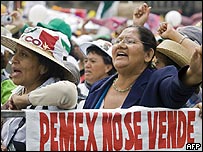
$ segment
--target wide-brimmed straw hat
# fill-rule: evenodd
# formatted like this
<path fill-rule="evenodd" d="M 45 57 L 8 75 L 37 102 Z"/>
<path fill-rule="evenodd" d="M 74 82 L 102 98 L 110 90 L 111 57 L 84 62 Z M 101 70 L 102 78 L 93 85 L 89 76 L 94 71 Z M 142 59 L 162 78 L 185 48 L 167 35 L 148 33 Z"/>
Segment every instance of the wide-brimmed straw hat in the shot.
<path fill-rule="evenodd" d="M 14 51 L 16 50 L 17 45 L 20 45 L 43 56 L 49 59 L 50 59 L 50 61 L 55 63 L 61 67 L 65 72 L 65 77 L 64 79 L 68 80 L 76 84 L 78 84 L 79 80 L 78 75 L 74 74 L 78 71 L 71 71 L 75 69 L 70 66 L 74 66 L 71 64 L 66 64 L 67 60 L 67 58 L 69 54 L 65 48 L 67 44 L 70 48 L 70 43 L 68 39 L 65 35 L 60 32 L 53 31 L 45 28 L 39 27 L 28 27 L 24 32 L 19 39 L 9 37 L 1 35 L 1 44 L 6 47 Z"/>
<path fill-rule="evenodd" d="M 170 40 L 167 39 L 167 40 L 162 41 L 157 47 L 157 51 L 167 56 L 168 57 L 177 64 L 181 67 L 186 66 L 184 65 L 189 65 L 191 58 L 194 52 L 192 51 L 194 50 L 189 50 L 184 47 L 178 43 L 174 41 Z"/>
<path fill-rule="evenodd" d="M 89 48 L 91 46 L 95 46 L 97 47 L 102 51 L 112 58 L 112 44 L 108 41 L 100 39 L 90 42 L 86 42 L 80 45 L 79 46 L 81 50 L 82 50 L 85 55 L 87 55 L 87 48 Z"/>

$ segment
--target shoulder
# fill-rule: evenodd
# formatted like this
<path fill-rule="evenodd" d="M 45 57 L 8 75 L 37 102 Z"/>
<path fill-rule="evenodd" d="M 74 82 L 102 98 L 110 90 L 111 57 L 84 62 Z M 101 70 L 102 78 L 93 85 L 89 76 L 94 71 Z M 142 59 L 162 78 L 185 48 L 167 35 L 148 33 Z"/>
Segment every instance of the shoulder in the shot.
<path fill-rule="evenodd" d="M 154 71 L 153 76 L 165 77 L 165 76 L 177 74 L 178 72 L 177 68 L 176 67 L 172 65 L 173 66 L 167 66 L 160 69 Z"/>

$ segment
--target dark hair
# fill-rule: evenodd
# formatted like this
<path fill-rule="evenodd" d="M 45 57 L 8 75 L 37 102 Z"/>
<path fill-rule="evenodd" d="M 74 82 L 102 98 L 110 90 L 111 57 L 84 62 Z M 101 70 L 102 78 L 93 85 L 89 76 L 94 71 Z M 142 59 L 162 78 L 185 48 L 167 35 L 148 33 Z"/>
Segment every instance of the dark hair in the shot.
<path fill-rule="evenodd" d="M 155 52 L 156 50 L 157 43 L 154 35 L 150 30 L 143 26 L 134 26 L 137 28 L 140 38 L 141 41 L 145 43 L 143 43 L 144 47 L 144 51 L 148 51 L 151 47 Z"/>
<path fill-rule="evenodd" d="M 42 80 L 44 81 L 50 78 L 50 77 L 59 78 L 61 79 L 59 80 L 64 80 L 65 78 L 65 70 L 59 65 L 56 64 L 58 63 L 55 63 L 49 59 L 37 53 L 35 53 L 37 56 L 41 64 L 48 68 L 47 72 L 42 76 Z"/>
<path fill-rule="evenodd" d="M 116 69 L 114 67 L 112 62 L 112 58 L 101 50 L 101 49 L 94 45 L 92 45 L 86 49 L 88 55 L 91 51 L 92 52 L 95 53 L 101 56 L 103 60 L 106 65 L 112 65 L 112 69 L 108 72 L 108 75 L 112 75 L 116 73 Z"/>

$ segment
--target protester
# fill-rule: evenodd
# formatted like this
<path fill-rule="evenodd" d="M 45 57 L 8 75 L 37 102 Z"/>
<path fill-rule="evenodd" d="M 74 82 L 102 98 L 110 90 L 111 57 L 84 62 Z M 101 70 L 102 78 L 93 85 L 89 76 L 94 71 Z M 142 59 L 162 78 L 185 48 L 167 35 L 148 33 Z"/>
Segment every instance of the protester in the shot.
<path fill-rule="evenodd" d="M 88 94 L 91 87 L 95 82 L 102 79 L 115 73 L 116 71 L 112 63 L 111 52 L 111 48 L 112 44 L 110 42 L 100 39 L 97 40 L 92 42 L 87 42 L 80 45 L 80 47 L 84 54 L 87 56 L 85 60 L 84 61 L 85 80 L 84 83 L 80 83 L 78 86 L 80 90 L 82 95 L 85 97 L 84 99 L 85 99 Z M 83 100 L 78 107 L 79 109 L 84 102 L 84 100 Z"/>
<path fill-rule="evenodd" d="M 202 33 L 200 28 L 194 26 L 190 26 L 182 27 L 178 30 L 175 30 L 171 25 L 166 23 L 162 23 L 158 31 L 162 38 L 168 40 L 165 40 L 157 46 L 157 50 L 156 57 L 157 58 L 156 65 L 157 68 L 161 68 L 165 66 L 172 65 L 176 66 L 177 70 L 184 66 L 189 64 L 191 58 L 193 53 L 195 52 L 195 48 L 200 46 L 202 43 Z M 193 107 L 197 104 L 201 102 L 202 102 L 202 90 L 201 83 L 198 89 L 196 90 L 188 101 L 185 106 L 188 107 Z M 177 37 L 181 37 L 178 41 Z"/>
<path fill-rule="evenodd" d="M 92 86 L 83 108 L 86 109 L 94 109 L 103 108 L 107 109 L 114 108 L 128 108 L 135 105 L 151 107 L 181 108 L 186 102 L 201 82 L 202 80 L 202 68 L 198 68 L 202 66 L 202 52 L 201 48 L 196 49 L 196 51 L 193 55 L 191 60 L 190 65 L 183 68 L 178 72 L 174 66 L 167 67 L 157 70 L 150 67 L 153 58 L 156 50 L 156 41 L 154 36 L 152 32 L 146 28 L 142 26 L 132 26 L 123 30 L 116 40 L 114 40 L 112 50 L 112 57 L 114 66 L 116 69 L 118 74 L 111 76 L 100 81 L 96 83 Z"/>
<path fill-rule="evenodd" d="M 1 44 L 10 49 L 14 51 L 14 55 L 12 58 L 12 71 L 11 76 L 14 83 L 19 86 L 13 91 L 10 100 L 5 104 L 10 106 L 11 109 L 21 109 L 22 104 L 27 105 L 26 109 L 34 109 L 38 110 L 43 109 L 55 110 L 66 109 L 70 109 L 75 108 L 77 101 L 77 91 L 76 86 L 79 82 L 79 75 L 76 75 L 77 72 L 73 71 L 73 65 L 68 64 L 67 58 L 68 54 L 62 45 L 62 41 L 66 40 L 67 43 L 66 36 L 65 36 L 58 32 L 53 31 L 40 27 L 28 27 L 24 32 L 19 39 L 1 36 Z M 26 136 L 25 130 L 26 132 L 25 118 L 10 118 L 5 120 L 2 127 L 1 133 L 1 137 L 2 143 L 1 147 L 5 150 L 5 148 L 9 150 L 19 150 L 23 151 L 26 150 Z M 26 103 L 16 103 L 19 101 L 12 100 L 12 95 L 21 95 L 28 94 L 32 91 L 47 85 L 51 84 L 60 81 L 67 85 L 68 90 L 65 90 L 67 96 L 61 97 L 62 101 L 56 102 L 55 100 L 51 100 L 44 102 L 36 102 L 35 104 L 31 104 L 28 100 Z M 66 98 L 69 98 L 68 103 Z"/>
<path fill-rule="evenodd" d="M 111 53 L 111 43 L 107 41 L 101 40 L 97 40 L 97 41 L 82 43 L 81 48 L 87 56 L 85 63 L 85 82 L 83 83 L 79 83 L 78 88 L 79 88 L 78 93 L 78 100 L 79 104 L 77 107 L 79 110 L 83 106 L 85 99 L 88 94 L 89 89 L 93 83 L 94 83 L 99 80 L 115 73 L 115 69 L 112 64 Z M 28 98 L 28 95 L 23 96 L 19 97 L 16 97 L 15 100 L 19 100 L 22 102 L 27 102 L 29 98 L 29 101 L 38 102 L 46 102 L 43 96 L 49 95 L 51 99 L 58 101 L 63 95 L 64 97 L 63 90 L 67 90 L 65 85 L 63 83 L 59 82 L 55 83 L 55 87 L 53 84 L 47 86 L 31 92 Z M 54 90 L 57 95 L 57 97 L 55 94 L 51 94 L 48 92 L 53 92 Z M 36 98 L 33 98 L 36 96 L 42 96 L 40 99 L 40 97 Z M 54 88 L 58 88 L 59 89 L 54 89 Z M 61 91 L 58 90 L 61 89 Z"/>
<path fill-rule="evenodd" d="M 36 26 L 38 26 L 49 29 L 51 30 L 60 32 L 67 36 L 69 41 L 64 43 L 65 42 L 62 42 L 64 46 L 69 54 L 67 57 L 69 61 L 75 64 L 75 66 L 79 68 L 76 58 L 79 56 L 72 56 L 76 54 L 76 55 L 79 53 L 75 53 L 72 51 L 78 51 L 71 48 L 73 47 L 69 47 L 66 43 L 71 43 L 71 39 L 72 33 L 70 25 L 68 24 L 63 20 L 59 18 L 54 18 L 47 23 L 47 24 L 40 22 L 38 22 Z M 30 26 L 23 20 L 22 14 L 18 11 L 13 11 L 11 14 L 11 15 L 14 19 L 12 23 L 11 24 L 15 25 L 19 30 L 19 34 L 24 32 L 25 29 Z"/>
<path fill-rule="evenodd" d="M 169 24 L 165 22 L 163 22 L 160 26 L 158 30 L 159 35 L 160 34 L 162 41 L 165 39 L 170 39 L 174 41 L 170 41 L 168 40 L 161 43 L 163 44 L 158 45 L 156 54 L 155 58 L 156 62 L 156 68 L 161 68 L 169 65 L 173 65 L 178 69 L 179 69 L 184 66 L 189 64 L 190 59 L 195 50 L 193 49 L 198 46 L 197 44 L 192 41 L 198 42 L 198 44 L 201 44 L 202 38 L 202 33 L 200 28 L 195 26 L 192 26 L 180 27 L 176 30 Z M 144 26 L 145 22 L 148 20 L 151 7 L 150 7 L 145 3 L 144 2 L 141 6 L 135 9 L 133 18 L 134 24 Z M 192 107 L 196 104 L 202 101 L 201 97 L 201 86 L 200 88 L 200 92 L 197 88 L 199 94 L 193 93 L 192 97 L 189 99 L 187 103 L 186 102 L 187 107 Z M 190 38 L 192 40 L 185 40 L 186 38 Z M 181 44 L 178 44 L 180 41 L 184 47 L 181 46 Z M 186 43 L 184 42 L 182 41 L 186 41 Z M 187 47 L 187 49 L 184 48 Z"/>
<path fill-rule="evenodd" d="M 165 40 L 157 46 L 156 59 L 156 68 L 160 69 L 166 66 L 172 65 L 176 67 L 179 71 L 181 68 L 182 67 L 188 65 L 190 61 L 191 57 L 191 51 L 193 50 L 189 50 L 177 43 L 171 40 Z M 201 84 L 200 84 L 195 91 L 184 107 L 193 107 L 197 104 L 201 102 L 202 102 L 202 91 Z"/>
<path fill-rule="evenodd" d="M 84 83 L 80 83 L 78 86 L 81 90 L 83 95 L 84 94 L 86 97 L 88 94 L 88 92 L 92 84 L 93 84 L 97 81 L 115 73 L 115 70 L 112 64 L 111 53 L 111 48 L 112 44 L 109 42 L 104 40 L 100 40 L 102 39 L 91 42 L 87 42 L 80 45 L 80 47 L 84 54 L 87 56 L 84 62 L 85 72 L 85 81 Z"/>
<path fill-rule="evenodd" d="M 157 102 L 160 101 L 161 99 L 159 99 L 160 96 L 162 96 L 163 99 L 162 100 L 165 100 L 166 103 L 167 101 L 170 102 L 170 104 L 164 104 L 160 102 L 160 103 L 147 103 L 147 100 L 146 101 L 144 100 L 146 97 L 147 99 L 151 100 L 151 98 L 150 97 L 148 98 L 148 95 L 145 96 L 143 95 L 142 98 L 141 98 L 141 94 L 140 97 L 137 97 L 138 99 L 141 98 L 144 103 L 141 103 L 140 101 L 139 105 L 149 106 L 152 107 L 153 105 L 155 108 L 156 106 L 160 106 L 160 105 L 164 107 L 172 107 L 172 108 L 178 108 L 181 107 L 184 103 L 186 99 L 186 98 L 189 98 L 190 95 L 192 94 L 192 92 L 194 92 L 195 89 L 196 88 L 198 87 L 198 84 L 192 88 L 190 88 L 188 89 L 188 92 L 184 92 L 185 90 L 187 90 L 184 85 L 182 85 L 182 82 L 178 81 L 178 84 L 181 85 L 179 87 L 184 88 L 181 90 L 181 89 L 177 89 L 183 91 L 183 95 L 182 94 L 180 100 L 179 99 L 177 100 L 177 105 L 175 104 L 175 102 L 174 103 L 172 101 L 174 101 L 174 99 L 172 101 L 170 101 L 172 97 L 167 96 L 163 95 L 163 93 L 170 93 L 166 91 L 164 92 L 163 90 L 167 89 L 167 87 L 166 86 L 170 86 L 171 83 L 173 83 L 171 82 L 171 83 L 168 83 L 166 85 L 163 85 L 163 90 L 160 90 L 162 94 L 156 96 L 156 94 L 154 92 L 151 94 L 153 98 L 153 101 L 156 101 L 156 98 L 158 98 L 157 100 Z M 176 70 L 175 67 L 168 67 L 161 70 L 159 70 L 157 72 L 154 72 L 154 74 L 159 73 L 163 71 L 163 75 L 160 76 L 164 77 L 165 75 L 167 75 L 169 71 L 167 71 L 167 69 L 174 69 L 172 71 L 169 72 L 174 73 L 172 75 L 174 75 L 175 78 L 177 79 L 179 77 L 181 81 L 186 81 L 182 79 L 186 74 L 182 74 L 182 72 L 184 73 L 187 67 L 185 67 L 183 69 L 181 69 L 181 71 L 179 73 L 181 73 L 178 75 Z M 151 58 L 153 58 L 153 55 L 154 55 L 153 51 L 152 51 L 153 49 L 149 49 L 152 53 L 144 53 L 148 55 L 149 54 L 149 59 L 147 59 L 148 64 L 146 65 L 144 64 L 145 66 L 143 66 L 143 69 L 144 67 L 149 66 L 150 67 L 149 64 L 151 64 Z M 148 35 L 145 37 L 145 35 L 139 34 L 142 35 L 141 39 L 142 41 L 146 41 L 151 39 L 148 38 Z M 129 107 L 135 105 L 134 103 L 129 103 L 129 105 L 126 105 L 124 104 L 122 108 L 126 108 L 126 107 Z M 123 90 L 120 90 L 120 92 L 128 92 L 130 90 L 131 86 L 126 89 Z M 129 99 L 131 99 L 131 97 L 136 95 L 133 95 L 132 91 L 129 94 L 130 97 L 127 98 L 126 100 L 129 102 Z M 128 48 L 127 45 L 124 45 L 124 43 L 122 43 L 122 45 L 119 45 L 122 50 L 122 48 L 126 48 L 127 49 Z M 120 59 L 123 56 L 123 58 L 126 56 L 125 52 L 122 52 L 119 55 L 120 55 Z M 151 70 L 151 68 L 146 68 L 146 70 L 144 70 L 145 72 L 142 74 L 145 75 L 145 73 L 149 72 Z M 130 79 L 124 79 L 127 80 L 126 83 L 122 83 L 124 86 L 123 87 L 125 87 L 125 84 L 127 88 L 127 84 L 126 83 L 129 83 L 130 81 L 129 81 Z M 156 42 L 153 41 L 154 49 L 156 47 Z M 167 83 L 164 80 L 162 80 L 164 82 L 160 83 L 161 86 L 162 84 Z M 95 99 L 95 101 L 98 100 L 94 98 L 98 96 L 94 96 L 93 99 Z M 145 47 L 148 45 L 146 43 L 144 43 Z M 114 83 L 114 88 L 116 88 L 116 84 Z M 175 94 L 176 96 L 177 92 L 174 92 L 173 96 Z M 149 88 L 149 94 L 153 89 L 150 90 Z M 53 96 L 53 98 L 58 98 L 56 96 Z M 181 101 L 181 103 L 178 104 L 178 101 Z M 152 76 L 152 80 L 154 78 L 154 76 Z M 201 78 L 199 76 L 197 80 Z M 140 79 L 136 84 L 138 83 L 139 84 Z M 157 80 L 154 80 L 154 82 L 157 82 Z M 133 88 L 136 88 L 133 84 Z M 138 27 L 142 29 L 143 27 Z M 154 71 L 155 69 L 152 68 L 153 70 L 152 71 Z M 170 87 L 168 87 L 168 89 L 170 90 Z M 136 59 L 136 57 L 133 58 L 133 59 Z M 95 87 L 91 88 L 94 89 Z M 182 100 L 183 97 L 185 98 Z M 145 30 L 148 30 L 144 28 Z M 188 69 L 191 70 L 191 68 Z M 104 86 L 107 86 L 104 84 Z M 118 87 L 117 90 L 119 90 Z M 133 98 L 132 98 L 132 101 L 133 101 Z M 167 100 L 165 100 L 165 97 Z M 103 80 L 102 82 L 105 81 Z M 152 38 L 153 36 L 151 36 Z M 132 45 L 131 42 L 130 43 Z M 192 66 L 193 67 L 192 70 L 194 67 Z M 200 70 L 199 68 L 198 70 Z M 199 72 L 200 74 L 201 72 Z M 194 83 L 193 81 L 192 83 Z M 95 85 L 98 84 L 97 83 Z M 138 92 L 140 92 L 139 90 Z M 147 93 L 147 91 L 145 93 Z M 88 100 L 90 99 L 88 98 Z M 117 101 L 116 99 L 115 101 Z M 90 107 L 91 109 L 92 107 Z M 136 45 L 136 44 L 133 44 Z M 111 88 L 112 91 L 112 88 Z M 124 91 L 127 90 L 127 91 Z M 91 95 L 92 98 L 92 95 Z M 150 33 L 150 32 L 148 31 Z M 130 34 L 130 32 L 129 33 Z M 136 102 L 136 100 L 135 101 Z"/>
<path fill-rule="evenodd" d="M 156 68 L 160 68 L 164 67 L 168 65 L 173 65 L 178 69 L 179 69 L 184 66 L 189 64 L 190 59 L 195 50 L 193 49 L 198 46 L 193 41 L 195 41 L 199 43 L 197 44 L 200 44 L 202 40 L 202 33 L 200 28 L 195 26 L 179 27 L 177 30 L 173 29 L 171 25 L 166 25 L 168 24 L 164 22 L 159 26 L 162 27 L 158 29 L 158 33 L 163 37 L 161 37 L 158 35 L 155 36 L 160 38 L 157 40 L 157 45 L 158 45 L 157 49 L 156 55 L 154 59 Z M 135 9 L 133 16 L 133 21 L 135 25 L 139 25 L 144 26 L 145 22 L 148 20 L 151 7 L 150 7 L 145 3 L 142 4 L 142 5 Z M 196 90 L 187 102 L 183 107 L 196 107 L 200 108 L 200 115 L 202 115 L 201 110 L 202 112 L 201 100 L 202 102 L 202 91 L 201 87 L 200 87 L 196 89 Z M 182 41 L 186 38 L 185 35 L 189 37 L 192 41 L 186 40 L 187 42 L 182 45 L 188 48 L 189 49 L 186 49 L 177 43 L 178 43 L 179 43 L 179 39 Z M 166 38 L 168 39 L 169 37 L 173 39 L 175 41 L 164 41 L 160 46 L 159 44 Z"/>

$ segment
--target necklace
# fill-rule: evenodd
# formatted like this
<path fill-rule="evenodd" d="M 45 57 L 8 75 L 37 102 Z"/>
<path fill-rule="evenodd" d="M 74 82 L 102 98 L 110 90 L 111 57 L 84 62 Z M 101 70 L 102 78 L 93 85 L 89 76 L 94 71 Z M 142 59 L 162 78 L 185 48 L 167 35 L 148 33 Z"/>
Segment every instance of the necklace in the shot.
<path fill-rule="evenodd" d="M 118 88 L 115 83 L 117 83 L 115 82 L 119 79 L 117 77 L 113 82 L 113 88 L 118 92 L 123 93 L 129 91 L 133 85 L 132 83 L 128 88 L 124 89 L 118 89 Z"/>

